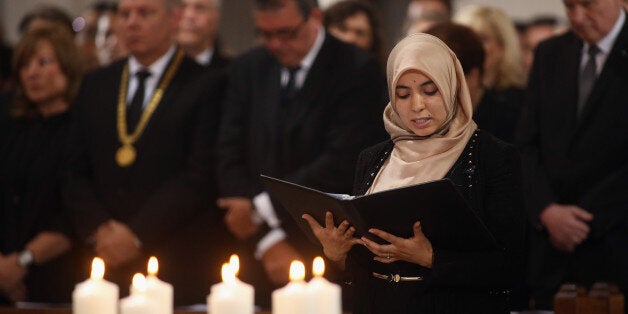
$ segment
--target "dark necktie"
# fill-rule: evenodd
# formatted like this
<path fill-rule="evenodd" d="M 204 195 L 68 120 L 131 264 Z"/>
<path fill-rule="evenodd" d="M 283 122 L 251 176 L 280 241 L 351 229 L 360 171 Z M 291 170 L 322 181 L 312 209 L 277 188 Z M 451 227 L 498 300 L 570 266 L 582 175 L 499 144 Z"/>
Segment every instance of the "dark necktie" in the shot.
<path fill-rule="evenodd" d="M 145 80 L 152 74 L 148 71 L 144 69 L 139 71 L 135 75 L 138 81 L 138 85 L 127 112 L 127 128 L 130 132 L 134 129 L 140 118 L 143 111 L 143 105 L 145 94 Z"/>
<path fill-rule="evenodd" d="M 291 101 L 298 90 L 296 83 L 296 77 L 297 73 L 300 69 L 300 67 L 293 68 L 288 68 L 288 81 L 286 85 L 281 88 L 281 104 L 287 104 Z"/>
<path fill-rule="evenodd" d="M 597 67 L 596 60 L 596 56 L 600 51 L 598 47 L 594 45 L 591 45 L 588 50 L 588 59 L 584 67 L 580 77 L 579 84 L 579 91 L 577 113 L 579 117 L 589 97 L 589 96 L 594 85 L 596 79 Z"/>

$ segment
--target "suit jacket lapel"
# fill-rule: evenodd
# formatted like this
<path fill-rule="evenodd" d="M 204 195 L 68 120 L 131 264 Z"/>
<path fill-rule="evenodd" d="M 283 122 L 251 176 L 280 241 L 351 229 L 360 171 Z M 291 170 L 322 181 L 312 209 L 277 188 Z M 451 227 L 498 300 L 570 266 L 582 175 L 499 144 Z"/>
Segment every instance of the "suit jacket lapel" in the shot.
<path fill-rule="evenodd" d="M 255 145 L 269 145 L 269 147 L 260 147 L 260 151 L 273 152 L 259 157 L 265 159 L 269 158 L 274 160 L 267 160 L 260 162 L 264 165 L 261 170 L 272 174 L 276 173 L 277 169 L 270 169 L 278 164 L 275 159 L 279 157 L 278 153 L 283 136 L 280 132 L 287 122 L 282 120 L 280 106 L 280 90 L 281 68 L 280 64 L 273 59 L 269 57 L 267 64 L 263 65 L 257 75 L 259 75 L 258 82 L 260 82 L 260 95 L 254 95 L 260 97 L 259 103 L 254 101 L 253 104 L 259 104 L 255 108 L 251 108 L 252 117 L 253 121 L 251 123 L 262 125 L 261 131 L 266 134 L 263 138 L 268 139 L 269 143 L 255 143 Z"/>
<path fill-rule="evenodd" d="M 279 118 L 280 110 L 280 93 L 281 67 L 277 62 L 273 62 L 269 65 L 268 72 L 260 71 L 266 73 L 259 73 L 261 82 L 264 82 L 261 90 L 264 94 L 262 100 L 267 104 L 254 109 L 260 109 L 264 112 L 257 112 L 258 114 L 267 115 L 266 121 L 269 121 L 268 125 L 273 129 L 272 134 L 276 134 L 276 128 L 274 128 L 280 120 Z"/>
<path fill-rule="evenodd" d="M 291 129 L 299 124 L 298 122 L 309 112 L 310 108 L 316 104 L 316 99 L 320 94 L 326 92 L 322 89 L 326 86 L 325 82 L 333 77 L 330 73 L 329 65 L 331 60 L 331 55 L 332 43 L 330 38 L 331 36 L 327 34 L 322 46 L 309 71 L 301 89 L 297 95 L 296 100 L 296 107 L 295 114 L 289 125 Z"/>
<path fill-rule="evenodd" d="M 177 91 L 180 89 L 185 87 L 182 86 L 182 78 L 186 75 L 185 70 L 186 57 L 184 57 L 170 82 L 166 87 L 161 99 L 157 107 L 150 118 L 142 135 L 136 143 L 135 147 L 140 151 L 146 144 L 145 138 L 150 136 L 151 131 L 155 124 L 159 124 L 159 120 L 164 119 L 164 114 L 169 110 L 168 106 L 175 106 L 176 102 L 175 95 L 183 95 Z M 160 85 L 171 64 L 179 51 L 178 47 L 177 49 L 168 62 L 168 64 L 160 76 L 157 87 Z"/>
<path fill-rule="evenodd" d="M 580 63 L 581 58 L 582 42 L 577 39 L 574 33 L 574 38 L 570 45 L 564 48 L 565 53 L 563 57 L 565 58 L 565 66 L 564 71 L 567 71 L 564 76 L 568 81 L 566 85 L 570 87 L 564 91 L 558 91 L 567 94 L 566 104 L 567 102 L 569 105 L 568 112 L 569 116 L 569 120 L 573 128 L 577 120 L 577 111 L 579 83 Z"/>
<path fill-rule="evenodd" d="M 624 22 L 622 29 L 615 42 L 612 48 L 601 72 L 594 85 L 590 95 L 583 109 L 583 111 L 578 123 L 579 127 L 586 124 L 589 117 L 603 105 L 600 101 L 602 97 L 606 94 L 612 79 L 617 76 L 618 71 L 625 75 L 626 66 L 628 59 L 628 22 Z"/>
<path fill-rule="evenodd" d="M 100 108 L 96 108 L 99 116 L 107 117 L 105 128 L 110 130 L 114 137 L 112 150 L 109 157 L 113 165 L 115 165 L 112 171 L 117 172 L 117 176 L 119 176 L 121 184 L 127 184 L 130 175 L 132 171 L 133 167 L 123 168 L 116 165 L 114 161 L 117 149 L 122 145 L 118 139 L 117 118 L 119 96 L 123 69 L 128 63 L 128 58 L 116 64 L 114 69 L 111 73 L 112 76 L 105 80 L 106 83 L 99 84 L 104 91 L 112 91 L 100 94 L 103 98 L 102 104 L 105 104 Z M 137 148 L 137 144 L 133 146 Z"/>

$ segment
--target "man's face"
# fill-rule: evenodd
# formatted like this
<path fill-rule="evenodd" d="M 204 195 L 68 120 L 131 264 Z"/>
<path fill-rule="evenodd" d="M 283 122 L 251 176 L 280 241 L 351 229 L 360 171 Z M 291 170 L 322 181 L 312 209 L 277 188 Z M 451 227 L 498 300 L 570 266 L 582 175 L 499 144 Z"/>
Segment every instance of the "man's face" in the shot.
<path fill-rule="evenodd" d="M 118 14 L 120 21 L 122 30 L 120 34 L 129 52 L 141 61 L 146 60 L 152 63 L 165 53 L 172 44 L 180 17 L 180 8 L 172 7 L 167 7 L 166 0 L 120 0 Z M 143 64 L 147 66 L 151 64 Z"/>
<path fill-rule="evenodd" d="M 275 56 L 281 64 L 287 67 L 294 67 L 299 65 L 301 61 L 307 54 L 315 42 L 318 30 L 321 24 L 321 15 L 319 9 L 313 9 L 308 17 L 304 18 L 299 11 L 297 5 L 294 1 L 287 1 L 285 6 L 277 10 L 260 10 L 255 12 L 255 21 L 257 29 L 264 44 L 271 54 Z"/>
<path fill-rule="evenodd" d="M 181 46 L 200 51 L 206 49 L 212 44 L 217 32 L 219 19 L 219 11 L 217 6 L 215 0 L 183 0 L 183 10 L 182 19 L 179 26 L 178 41 Z"/>
<path fill-rule="evenodd" d="M 607 35 L 613 27 L 619 16 L 621 8 L 620 0 L 563 0 L 564 5 L 573 30 L 581 39 L 591 44 L 595 44 Z"/>

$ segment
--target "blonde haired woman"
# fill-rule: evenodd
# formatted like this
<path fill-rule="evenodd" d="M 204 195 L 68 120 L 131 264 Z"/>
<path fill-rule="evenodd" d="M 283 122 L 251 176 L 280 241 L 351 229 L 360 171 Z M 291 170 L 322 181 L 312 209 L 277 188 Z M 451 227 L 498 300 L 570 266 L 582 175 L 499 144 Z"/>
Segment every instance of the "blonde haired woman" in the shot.
<path fill-rule="evenodd" d="M 486 58 L 484 72 L 484 83 L 485 87 L 499 91 L 514 87 L 519 88 L 523 88 L 525 84 L 525 77 L 521 61 L 522 60 L 519 40 L 512 20 L 500 9 L 493 7 L 477 5 L 471 5 L 461 9 L 454 17 L 454 22 L 471 27 L 481 37 L 486 53 Z"/>
<path fill-rule="evenodd" d="M 485 89 L 484 94 L 474 113 L 473 118 L 479 127 L 491 133 L 497 137 L 507 142 L 513 142 L 516 125 L 519 120 L 524 97 L 525 77 L 523 67 L 519 41 L 513 24 L 509 17 L 498 8 L 476 5 L 472 5 L 463 8 L 455 15 L 454 21 L 460 24 L 468 26 L 476 32 L 482 41 L 486 55 L 484 64 L 483 83 Z"/>

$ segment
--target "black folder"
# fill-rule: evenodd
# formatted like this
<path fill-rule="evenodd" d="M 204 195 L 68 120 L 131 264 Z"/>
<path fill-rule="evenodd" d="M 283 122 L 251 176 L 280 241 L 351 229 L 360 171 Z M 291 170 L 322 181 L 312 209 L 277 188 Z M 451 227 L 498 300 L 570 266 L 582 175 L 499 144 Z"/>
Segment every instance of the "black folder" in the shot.
<path fill-rule="evenodd" d="M 335 226 L 346 219 L 356 230 L 356 237 L 365 236 L 379 243 L 387 242 L 367 231 L 371 228 L 376 228 L 400 237 L 408 238 L 413 236 L 413 224 L 417 221 L 421 222 L 422 230 L 435 248 L 463 251 L 495 248 L 497 243 L 493 236 L 462 196 L 451 180 L 445 179 L 355 197 L 353 196 L 327 193 L 267 176 L 261 175 L 261 180 L 272 198 L 284 207 L 311 241 L 321 245 L 302 215 L 308 213 L 324 227 L 326 211 L 333 212 Z"/>

